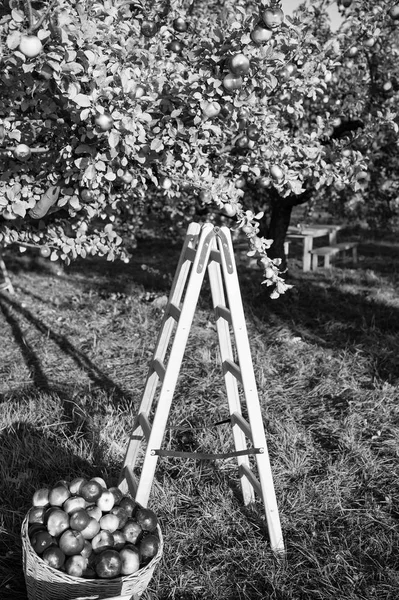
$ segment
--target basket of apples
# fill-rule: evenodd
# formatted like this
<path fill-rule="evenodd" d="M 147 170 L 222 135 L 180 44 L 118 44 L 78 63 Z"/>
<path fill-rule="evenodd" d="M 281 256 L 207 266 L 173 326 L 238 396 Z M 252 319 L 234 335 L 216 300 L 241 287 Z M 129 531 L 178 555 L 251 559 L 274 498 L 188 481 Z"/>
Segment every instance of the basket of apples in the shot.
<path fill-rule="evenodd" d="M 22 526 L 23 567 L 29 600 L 134 600 L 144 592 L 162 555 L 163 547 L 163 538 L 156 514 L 152 510 L 141 506 L 117 487 L 108 487 L 102 478 L 95 477 L 91 479 L 77 478 L 70 482 L 62 481 L 49 488 L 38 489 L 33 495 L 32 506 L 25 517 Z"/>

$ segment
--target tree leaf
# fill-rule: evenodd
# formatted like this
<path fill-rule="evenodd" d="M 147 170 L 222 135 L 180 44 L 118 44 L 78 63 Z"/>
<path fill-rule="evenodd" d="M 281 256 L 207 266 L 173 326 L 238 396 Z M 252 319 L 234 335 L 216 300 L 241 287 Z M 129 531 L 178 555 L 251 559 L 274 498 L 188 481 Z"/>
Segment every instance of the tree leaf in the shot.
<path fill-rule="evenodd" d="M 82 107 L 87 107 L 91 106 L 92 102 L 92 101 L 91 97 L 83 94 L 78 94 L 71 100 L 74 102 L 79 106 Z"/>

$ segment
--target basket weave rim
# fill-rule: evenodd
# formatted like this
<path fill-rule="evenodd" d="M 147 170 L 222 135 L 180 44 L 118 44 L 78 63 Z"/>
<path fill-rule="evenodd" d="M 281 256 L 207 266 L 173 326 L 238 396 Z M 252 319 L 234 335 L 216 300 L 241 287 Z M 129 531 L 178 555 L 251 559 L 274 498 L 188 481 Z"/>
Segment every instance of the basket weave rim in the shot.
<path fill-rule="evenodd" d="M 85 582 L 97 587 L 102 586 L 106 586 L 111 583 L 118 583 L 118 581 L 125 583 L 132 582 L 139 580 L 146 575 L 149 571 L 153 571 L 158 562 L 160 561 L 163 553 L 163 545 L 164 545 L 161 527 L 157 523 L 157 532 L 160 542 L 157 554 L 153 557 L 149 563 L 134 573 L 129 575 L 125 575 L 108 579 L 75 577 L 68 574 L 60 570 L 47 565 L 32 547 L 28 534 L 29 521 L 28 521 L 29 511 L 25 516 L 21 526 L 21 534 L 23 550 L 35 560 L 40 560 L 43 568 L 53 576 L 61 579 L 64 583 L 73 585 L 80 584 Z"/>

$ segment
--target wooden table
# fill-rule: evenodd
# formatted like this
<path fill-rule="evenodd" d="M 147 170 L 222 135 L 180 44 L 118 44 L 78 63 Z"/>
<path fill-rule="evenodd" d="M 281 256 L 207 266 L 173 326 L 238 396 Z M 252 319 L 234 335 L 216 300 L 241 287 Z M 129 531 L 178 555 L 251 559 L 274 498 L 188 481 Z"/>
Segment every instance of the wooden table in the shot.
<path fill-rule="evenodd" d="M 328 245 L 335 244 L 337 239 L 337 232 L 344 226 L 335 224 L 325 224 L 320 225 L 306 225 L 299 227 L 290 226 L 286 235 L 287 240 L 294 239 L 303 240 L 303 271 L 306 272 L 311 270 L 311 251 L 313 248 L 313 239 L 321 237 L 328 236 Z"/>

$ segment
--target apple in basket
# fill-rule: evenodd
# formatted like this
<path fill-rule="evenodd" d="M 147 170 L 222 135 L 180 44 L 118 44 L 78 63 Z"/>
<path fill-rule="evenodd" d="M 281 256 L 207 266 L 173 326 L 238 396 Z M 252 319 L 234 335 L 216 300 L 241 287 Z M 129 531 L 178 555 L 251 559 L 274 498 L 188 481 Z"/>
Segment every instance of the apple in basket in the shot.
<path fill-rule="evenodd" d="M 28 536 L 32 549 L 46 565 L 64 572 L 71 577 L 82 578 L 110 579 L 132 575 L 144 567 L 158 554 L 160 541 L 157 531 L 159 519 L 153 510 L 139 506 L 128 494 L 124 494 L 118 487 L 112 486 L 108 488 L 104 479 L 100 477 L 87 478 L 77 477 L 70 481 L 60 480 L 52 487 L 41 487 L 33 494 L 31 507 L 26 518 Z"/>

